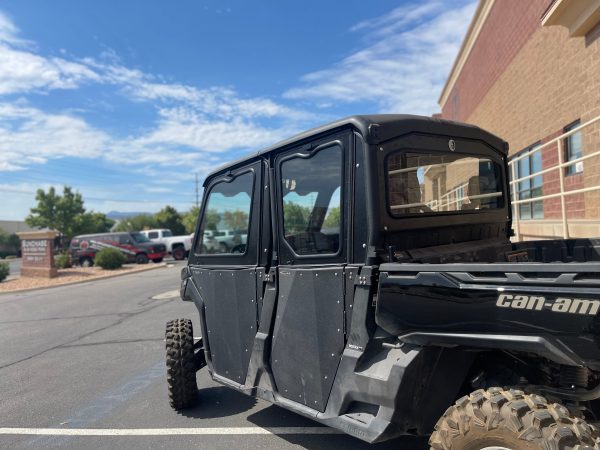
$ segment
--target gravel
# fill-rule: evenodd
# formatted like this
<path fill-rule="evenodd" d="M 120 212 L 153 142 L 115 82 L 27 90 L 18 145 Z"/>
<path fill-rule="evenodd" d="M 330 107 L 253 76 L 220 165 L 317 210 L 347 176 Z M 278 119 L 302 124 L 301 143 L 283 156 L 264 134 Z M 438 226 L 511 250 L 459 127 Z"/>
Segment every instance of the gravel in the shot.
<path fill-rule="evenodd" d="M 0 293 L 12 292 L 25 290 L 45 288 L 67 284 L 72 284 L 96 279 L 112 277 L 131 273 L 140 272 L 165 267 L 166 263 L 158 264 L 153 263 L 144 265 L 128 264 L 124 265 L 121 269 L 111 270 L 105 270 L 99 267 L 92 267 L 86 268 L 78 267 L 58 270 L 58 276 L 54 278 L 30 277 L 22 277 L 10 279 L 0 283 Z"/>

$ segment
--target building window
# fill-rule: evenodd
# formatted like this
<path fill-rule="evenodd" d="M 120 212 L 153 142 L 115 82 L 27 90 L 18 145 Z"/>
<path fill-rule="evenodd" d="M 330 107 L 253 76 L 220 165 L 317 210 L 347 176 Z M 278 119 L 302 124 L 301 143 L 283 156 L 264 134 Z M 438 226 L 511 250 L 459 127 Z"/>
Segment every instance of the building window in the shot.
<path fill-rule="evenodd" d="M 582 141 L 582 135 L 581 130 L 565 138 L 564 144 L 565 152 L 565 162 L 573 161 L 582 157 L 583 156 Z M 566 175 L 572 175 L 583 172 L 583 160 L 576 163 L 565 168 Z M 568 132 L 580 126 L 580 120 L 578 120 L 564 128 L 564 132 Z"/>
<path fill-rule="evenodd" d="M 541 151 L 531 152 L 540 145 L 538 143 L 529 147 L 516 156 L 528 155 L 517 161 L 516 174 L 518 179 L 532 175 L 542 170 L 542 158 Z M 543 196 L 543 190 L 542 185 L 543 181 L 542 174 L 517 182 L 517 200 L 527 200 Z M 518 212 L 520 220 L 539 219 L 543 219 L 544 215 L 543 200 L 522 203 L 518 205 Z"/>

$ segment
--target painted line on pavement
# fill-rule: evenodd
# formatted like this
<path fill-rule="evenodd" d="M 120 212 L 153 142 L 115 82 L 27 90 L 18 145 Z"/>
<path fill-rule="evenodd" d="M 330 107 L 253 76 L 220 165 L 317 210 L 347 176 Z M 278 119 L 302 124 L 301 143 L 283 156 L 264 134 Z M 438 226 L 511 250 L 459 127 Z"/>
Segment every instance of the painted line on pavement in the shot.
<path fill-rule="evenodd" d="M 178 288 L 177 290 L 168 291 L 151 297 L 153 300 L 157 300 L 166 299 L 176 298 L 180 296 L 180 292 Z"/>
<path fill-rule="evenodd" d="M 224 427 L 222 428 L 151 428 L 129 429 L 91 429 L 41 428 L 0 428 L 0 435 L 34 435 L 57 436 L 154 436 L 177 435 L 294 435 L 321 435 L 344 434 L 340 431 L 326 427 L 270 427 L 266 428 L 258 427 Z"/>

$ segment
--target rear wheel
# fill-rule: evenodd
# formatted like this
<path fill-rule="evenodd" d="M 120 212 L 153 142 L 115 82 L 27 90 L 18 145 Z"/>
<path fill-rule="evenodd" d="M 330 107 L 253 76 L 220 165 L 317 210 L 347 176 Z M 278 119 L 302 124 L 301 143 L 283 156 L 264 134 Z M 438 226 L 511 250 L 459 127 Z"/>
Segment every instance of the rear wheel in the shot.
<path fill-rule="evenodd" d="M 197 363 L 194 353 L 193 330 L 191 319 L 177 319 L 168 322 L 166 328 L 166 356 L 168 391 L 169 399 L 171 407 L 176 410 L 180 410 L 193 406 L 197 400 L 197 390 L 196 375 Z"/>
<path fill-rule="evenodd" d="M 172 250 L 172 255 L 175 260 L 182 260 L 185 258 L 186 254 L 184 247 L 177 247 Z"/>
<path fill-rule="evenodd" d="M 437 423 L 429 442 L 432 450 L 471 450 L 494 449 L 527 450 L 556 449 L 567 450 L 600 449 L 600 444 L 596 444 L 594 437 L 596 431 L 583 420 L 572 416 L 567 408 L 557 403 L 549 403 L 544 397 L 533 394 L 529 395 L 515 389 L 491 388 L 487 390 L 478 390 L 460 399 L 446 411 Z"/>
<path fill-rule="evenodd" d="M 80 263 L 81 267 L 89 267 L 93 266 L 93 261 L 91 258 L 87 257 L 84 257 L 80 259 Z"/>
<path fill-rule="evenodd" d="M 146 264 L 150 261 L 149 260 L 148 256 L 144 253 L 139 253 L 141 254 L 137 254 L 135 258 L 135 262 L 138 264 Z"/>

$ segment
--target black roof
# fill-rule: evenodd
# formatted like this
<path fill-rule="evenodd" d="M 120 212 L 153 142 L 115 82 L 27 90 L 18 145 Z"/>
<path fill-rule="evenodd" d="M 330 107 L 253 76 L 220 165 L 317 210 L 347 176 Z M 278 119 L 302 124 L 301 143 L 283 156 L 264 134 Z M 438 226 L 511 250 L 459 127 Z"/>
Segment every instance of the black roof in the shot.
<path fill-rule="evenodd" d="M 378 115 L 356 115 L 347 117 L 300 133 L 257 152 L 253 152 L 242 158 L 224 165 L 212 171 L 207 177 L 205 182 L 214 175 L 260 156 L 279 150 L 291 145 L 297 145 L 302 141 L 341 128 L 352 127 L 359 131 L 368 144 L 375 145 L 403 135 L 415 132 L 443 135 L 452 137 L 483 140 L 506 155 L 508 151 L 508 144 L 498 137 L 474 125 L 467 124 L 433 117 L 403 114 L 380 114 Z"/>

